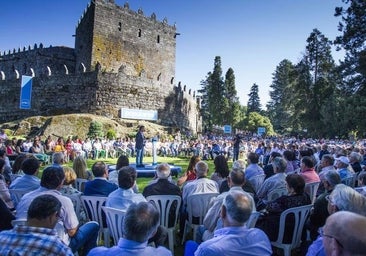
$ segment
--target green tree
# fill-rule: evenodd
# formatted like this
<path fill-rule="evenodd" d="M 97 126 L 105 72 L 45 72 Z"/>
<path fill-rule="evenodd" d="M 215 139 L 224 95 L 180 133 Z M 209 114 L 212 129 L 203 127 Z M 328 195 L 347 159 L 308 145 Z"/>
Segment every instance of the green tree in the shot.
<path fill-rule="evenodd" d="M 319 137 L 325 136 L 326 131 L 322 122 L 323 118 L 321 108 L 332 94 L 336 87 L 335 72 L 335 65 L 331 53 L 331 43 L 319 30 L 314 29 L 307 40 L 306 50 L 302 59 L 296 70 L 297 72 L 297 81 L 295 87 L 295 95 L 296 99 L 295 104 L 295 108 L 298 112 L 298 116 L 296 116 L 294 122 L 301 122 L 302 124 L 297 123 L 297 127 L 307 130 L 309 135 Z"/>
<path fill-rule="evenodd" d="M 294 72 L 294 66 L 289 60 L 285 59 L 279 63 L 273 75 L 270 94 L 271 99 L 267 105 L 267 111 L 270 119 L 273 125 L 275 131 L 281 133 L 290 133 L 292 130 L 291 121 L 291 117 L 295 111 L 294 106 L 292 101 L 293 96 Z"/>
<path fill-rule="evenodd" d="M 270 136 L 275 134 L 273 127 L 269 118 L 262 115 L 257 112 L 250 112 L 247 117 L 245 121 L 246 125 L 245 124 L 245 129 L 252 132 L 257 132 L 258 127 L 262 127 L 266 128 L 266 135 L 268 135 Z"/>
<path fill-rule="evenodd" d="M 364 116 L 366 103 L 365 97 L 366 95 L 366 13 L 366 1 L 364 0 L 359 1 L 353 0 L 341 0 L 345 3 L 345 7 L 337 7 L 335 10 L 335 16 L 341 18 L 338 28 L 342 34 L 336 38 L 335 43 L 338 47 L 338 49 L 345 49 L 345 59 L 341 62 L 340 69 L 343 80 L 342 86 L 340 86 L 341 94 L 344 99 L 341 99 L 341 104 L 340 108 L 343 109 L 342 113 L 346 113 L 343 122 L 348 132 L 357 133 L 362 136 L 366 136 L 366 121 L 360 117 Z"/>
<path fill-rule="evenodd" d="M 212 119 L 209 107 L 209 98 L 208 94 L 209 88 L 209 84 L 208 80 L 211 75 L 209 72 L 205 80 L 201 80 L 200 86 L 201 84 L 201 89 L 197 90 L 200 95 L 201 100 L 201 104 L 200 113 L 202 117 L 202 124 L 205 130 L 212 130 L 213 122 L 212 124 Z"/>
<path fill-rule="evenodd" d="M 235 80 L 234 70 L 231 68 L 229 68 L 225 76 L 225 88 L 226 94 L 224 98 L 226 106 L 225 112 L 225 118 L 224 123 L 226 120 L 226 123 L 231 125 L 233 127 L 237 127 L 237 126 L 241 119 L 240 118 L 240 104 L 236 89 Z"/>
<path fill-rule="evenodd" d="M 342 0 L 349 8 L 341 7 L 335 8 L 335 16 L 342 19 L 338 27 L 339 31 L 344 33 L 336 38 L 335 43 L 339 48 L 343 48 L 346 53 L 344 62 L 341 64 L 343 77 L 344 77 L 344 82 L 349 92 L 359 92 L 362 96 L 366 96 L 366 17 L 366 1 L 364 0 L 359 1 L 353 0 Z"/>
<path fill-rule="evenodd" d="M 93 120 L 90 124 L 88 133 L 88 137 L 93 138 L 99 137 L 103 137 L 104 135 L 103 130 L 103 126 L 100 122 L 94 121 Z"/>
<path fill-rule="evenodd" d="M 221 56 L 216 56 L 214 62 L 214 67 L 213 71 L 210 75 L 206 81 L 207 81 L 208 104 L 213 124 L 222 125 L 224 124 L 225 107 L 226 105 L 224 98 L 226 94 L 224 83 L 222 75 L 221 60 Z"/>
<path fill-rule="evenodd" d="M 259 96 L 258 91 L 259 93 L 258 85 L 254 83 L 251 88 L 249 95 L 248 93 L 249 98 L 247 106 L 249 108 L 247 109 L 248 113 L 253 112 L 261 112 L 261 105 Z"/>

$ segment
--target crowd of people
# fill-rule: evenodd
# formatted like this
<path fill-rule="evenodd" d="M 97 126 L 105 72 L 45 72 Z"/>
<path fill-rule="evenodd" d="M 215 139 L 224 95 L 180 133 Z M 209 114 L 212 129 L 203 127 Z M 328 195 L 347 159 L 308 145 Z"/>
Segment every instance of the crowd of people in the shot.
<path fill-rule="evenodd" d="M 50 152 L 28 150 L 18 151 L 14 159 L 10 160 L 9 139 L 0 136 L 5 146 L 0 152 L 0 207 L 2 217 L 0 221 L 0 255 L 24 255 L 28 250 L 43 255 L 57 249 L 60 255 L 70 255 L 78 251 L 80 255 L 113 255 L 121 253 L 128 255 L 172 255 L 167 248 L 167 228 L 159 224 L 159 212 L 146 198 L 153 195 L 173 195 L 181 197 L 182 204 L 179 210 L 179 224 L 178 234 L 181 239 L 185 237 L 184 231 L 189 212 L 190 195 L 212 194 L 204 220 L 192 218 L 201 225 L 194 237 L 195 241 L 186 241 L 184 255 L 244 255 L 271 255 L 275 252 L 270 244 L 277 239 L 281 213 L 290 208 L 311 205 L 312 209 L 305 223 L 303 240 L 310 239 L 310 245 L 303 253 L 309 255 L 363 255 L 366 248 L 366 184 L 365 153 L 366 145 L 364 140 L 353 142 L 342 141 L 283 139 L 264 139 L 239 135 L 233 137 L 207 136 L 189 142 L 189 151 L 178 147 L 173 155 L 189 156 L 188 169 L 176 180 L 172 179 L 170 165 L 164 163 L 156 165 L 156 176 L 139 194 L 136 169 L 129 165 L 129 156 L 136 155 L 136 166 L 142 166 L 144 151 L 149 148 L 143 134 L 144 128 L 140 129 L 140 137 L 129 141 L 133 146 L 120 147 L 125 151 L 118 158 L 115 170 L 109 170 L 107 164 L 97 158 L 89 171 L 86 164 L 86 157 L 98 158 L 95 154 L 105 150 L 106 157 L 113 150 L 119 150 L 112 145 L 127 142 L 122 139 L 110 140 L 111 146 L 110 150 L 103 146 L 109 140 L 71 140 L 70 152 L 58 139 Z M 69 194 L 106 197 L 106 206 L 127 211 L 123 222 L 124 236 L 111 248 L 97 247 L 97 236 L 101 223 L 89 220 L 86 208 L 76 213 Z M 288 243 L 293 235 L 293 222 L 286 223 L 284 242 Z M 253 212 L 261 212 L 254 228 L 245 225 Z M 38 155 L 50 155 L 51 160 L 38 178 L 43 159 Z M 307 184 L 319 183 L 319 187 L 313 201 Z M 46 147 L 48 139 L 43 144 L 37 136 L 30 147 Z M 22 190 L 26 192 L 19 201 L 15 200 L 12 190 Z M 169 225 L 174 227 L 175 211 L 174 206 L 169 214 Z M 86 181 L 81 189 L 74 184 L 77 177 Z M 214 171 L 210 175 L 207 161 L 213 159 Z M 193 216 L 198 216 L 199 199 L 193 209 Z M 12 226 L 12 220 L 24 220 L 25 224 Z M 84 145 L 90 142 L 92 147 L 89 152 L 84 151 Z M 69 160 L 73 160 L 72 167 L 63 164 Z M 179 146 L 186 142 L 174 138 Z M 164 146 L 164 142 L 160 142 L 158 149 Z M 346 238 L 343 234 L 350 234 L 351 239 Z M 154 241 L 155 247 L 147 246 Z"/>

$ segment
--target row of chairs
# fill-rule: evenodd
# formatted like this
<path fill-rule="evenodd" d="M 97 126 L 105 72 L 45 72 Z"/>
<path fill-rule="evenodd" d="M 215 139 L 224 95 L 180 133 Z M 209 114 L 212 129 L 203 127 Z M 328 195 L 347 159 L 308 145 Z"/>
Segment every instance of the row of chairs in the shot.
<path fill-rule="evenodd" d="M 89 219 L 96 221 L 100 224 L 99 239 L 100 242 L 103 234 L 104 244 L 107 248 L 110 246 L 110 237 L 111 235 L 115 244 L 117 244 L 119 239 L 123 234 L 123 228 L 122 223 L 126 212 L 122 210 L 111 208 L 105 206 L 106 197 L 88 196 L 81 196 L 81 201 L 88 215 Z M 179 211 L 181 203 L 181 197 L 170 195 L 161 195 L 157 196 L 150 196 L 145 199 L 153 203 L 160 213 L 160 225 L 164 226 L 168 231 L 169 248 L 174 254 L 175 229 L 178 219 Z M 173 204 L 175 207 L 175 217 L 173 225 L 169 226 L 169 214 Z"/>

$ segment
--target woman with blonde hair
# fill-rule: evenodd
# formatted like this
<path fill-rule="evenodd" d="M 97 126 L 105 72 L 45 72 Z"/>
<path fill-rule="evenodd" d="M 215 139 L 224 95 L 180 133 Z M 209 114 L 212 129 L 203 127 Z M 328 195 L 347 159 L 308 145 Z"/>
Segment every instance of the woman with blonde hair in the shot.
<path fill-rule="evenodd" d="M 93 178 L 93 177 L 91 172 L 87 170 L 87 164 L 85 159 L 81 156 L 77 156 L 73 161 L 73 169 L 76 174 L 77 178 L 87 179 L 88 180 L 92 180 Z"/>
<path fill-rule="evenodd" d="M 74 183 L 77 177 L 77 176 L 73 168 L 66 166 L 61 167 L 63 168 L 65 175 L 63 186 L 60 191 L 63 195 L 81 194 L 82 193 L 72 186 Z"/>

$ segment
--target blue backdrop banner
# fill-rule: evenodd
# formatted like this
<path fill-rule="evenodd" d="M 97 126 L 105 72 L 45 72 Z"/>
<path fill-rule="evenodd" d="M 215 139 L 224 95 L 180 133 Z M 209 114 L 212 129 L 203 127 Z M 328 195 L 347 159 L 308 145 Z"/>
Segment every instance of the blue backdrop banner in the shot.
<path fill-rule="evenodd" d="M 30 109 L 31 107 L 31 103 L 32 85 L 32 77 L 30 76 L 24 76 L 23 74 L 21 83 L 20 102 L 20 109 Z"/>

